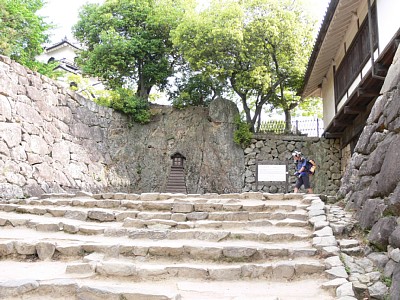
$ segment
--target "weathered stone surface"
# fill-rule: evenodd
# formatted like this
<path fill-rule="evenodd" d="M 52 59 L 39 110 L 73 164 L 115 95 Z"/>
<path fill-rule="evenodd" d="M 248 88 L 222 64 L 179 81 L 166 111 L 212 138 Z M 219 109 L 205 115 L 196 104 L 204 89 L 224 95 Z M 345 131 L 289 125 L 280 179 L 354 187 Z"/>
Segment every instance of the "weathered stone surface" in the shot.
<path fill-rule="evenodd" d="M 336 289 L 336 288 L 348 282 L 345 278 L 338 278 L 331 280 L 322 284 L 322 288 L 327 289 L 337 290 Z"/>
<path fill-rule="evenodd" d="M 218 247 L 206 247 L 208 248 L 202 247 L 193 247 L 185 246 L 185 251 L 192 257 L 196 257 L 200 259 L 213 259 L 217 260 L 221 258 L 223 249 Z"/>
<path fill-rule="evenodd" d="M 79 256 L 83 255 L 83 249 L 81 245 L 78 245 L 73 244 L 69 245 L 57 245 L 56 248 L 57 251 L 66 256 L 70 256 L 72 257 Z"/>
<path fill-rule="evenodd" d="M 88 235 L 94 234 L 92 235 L 102 234 L 104 232 L 104 228 L 95 226 L 86 225 L 83 225 L 79 226 L 79 232 L 81 232 L 83 234 L 90 234 Z"/>
<path fill-rule="evenodd" d="M 320 248 L 330 246 L 336 246 L 337 244 L 337 242 L 334 236 L 324 236 L 322 237 L 314 237 L 313 240 L 313 244 L 315 247 Z"/>
<path fill-rule="evenodd" d="M 10 148 L 16 147 L 21 141 L 22 137 L 22 129 L 20 124 L 6 123 L 0 122 L 0 134 L 7 145 Z"/>
<path fill-rule="evenodd" d="M 210 279 L 215 280 L 236 280 L 240 279 L 241 275 L 241 268 L 239 267 L 225 267 L 227 268 L 222 268 L 209 270 L 209 275 Z"/>
<path fill-rule="evenodd" d="M 386 249 L 389 243 L 389 238 L 395 229 L 397 225 L 397 222 L 395 217 L 385 217 L 380 219 L 373 225 L 373 226 L 368 236 L 368 238 L 371 244 L 372 244 L 380 250 L 386 251 L 388 249 Z"/>
<path fill-rule="evenodd" d="M 72 299 L 75 297 L 77 288 L 78 288 L 78 284 L 72 280 L 66 279 L 54 279 L 56 280 L 40 281 L 39 289 L 38 287 L 37 291 L 37 295 L 52 295 L 53 298 L 56 294 L 59 297 L 63 297 L 67 298 Z"/>
<path fill-rule="evenodd" d="M 7 183 L 0 183 L 0 194 L 3 198 L 7 199 L 16 198 L 23 198 L 24 196 L 24 194 L 22 188 L 16 185 Z"/>
<path fill-rule="evenodd" d="M 209 214 L 206 212 L 191 212 L 186 215 L 186 218 L 190 221 L 194 221 L 203 220 L 207 219 Z"/>
<path fill-rule="evenodd" d="M 387 254 L 384 252 L 372 252 L 367 256 L 374 264 L 377 268 L 382 269 L 384 268 L 389 259 Z"/>
<path fill-rule="evenodd" d="M 124 277 L 129 276 L 133 276 L 137 274 L 137 272 L 135 264 L 131 263 L 119 262 L 105 261 L 96 265 L 96 273 L 109 276 L 122 276 Z"/>
<path fill-rule="evenodd" d="M 321 273 L 325 270 L 325 266 L 323 264 L 315 262 L 311 262 L 307 263 L 299 263 L 295 264 L 295 270 L 296 276 L 310 275 L 313 274 Z"/>
<path fill-rule="evenodd" d="M 284 263 L 278 263 L 273 265 L 273 278 L 275 279 L 282 280 L 289 280 L 293 278 L 295 274 L 295 265 L 292 263 L 286 262 Z"/>
<path fill-rule="evenodd" d="M 110 222 L 115 220 L 115 215 L 112 213 L 104 211 L 99 211 L 95 210 L 97 211 L 89 211 L 88 214 L 88 218 L 92 219 L 93 220 L 97 220 L 101 222 Z"/>
<path fill-rule="evenodd" d="M 346 271 L 344 266 L 340 266 L 336 267 L 332 267 L 331 269 L 325 271 L 331 279 L 340 278 L 348 278 L 348 275 Z"/>
<path fill-rule="evenodd" d="M 150 255 L 159 256 L 179 256 L 183 254 L 183 247 L 178 247 L 180 246 L 174 247 L 170 247 L 156 246 L 152 246 L 154 247 L 149 247 L 148 252 Z"/>
<path fill-rule="evenodd" d="M 79 230 L 79 226 L 71 224 L 63 224 L 63 230 L 68 233 L 77 233 Z"/>
<path fill-rule="evenodd" d="M 60 231 L 60 226 L 59 224 L 49 223 L 40 223 L 36 225 L 36 230 L 39 231 L 52 232 L 56 232 Z"/>
<path fill-rule="evenodd" d="M 35 243 L 31 242 L 26 242 L 18 241 L 14 243 L 14 245 L 15 249 L 18 254 L 27 255 L 32 255 L 36 254 L 36 247 Z"/>
<path fill-rule="evenodd" d="M 66 273 L 75 273 L 80 274 L 91 273 L 95 270 L 94 265 L 93 265 L 89 263 L 71 263 L 67 265 L 66 269 Z"/>
<path fill-rule="evenodd" d="M 400 250 L 399 248 L 395 248 L 393 249 L 388 251 L 388 254 L 389 258 L 396 262 L 400 262 Z"/>
<path fill-rule="evenodd" d="M 186 266 L 183 266 L 179 267 L 167 267 L 166 270 L 175 277 L 187 278 L 202 279 L 207 279 L 209 274 L 208 270 L 204 268 L 199 268 Z M 214 275 L 218 275 L 215 272 Z"/>
<path fill-rule="evenodd" d="M 6 256 L 12 254 L 14 251 L 14 246 L 13 242 L 0 241 L 0 257 L 2 256 Z"/>
<path fill-rule="evenodd" d="M 397 264 L 398 263 L 391 259 L 386 263 L 386 264 L 383 271 L 383 276 L 385 276 L 387 278 L 391 278 L 395 269 Z"/>
<path fill-rule="evenodd" d="M 35 290 L 39 287 L 39 283 L 37 281 L 33 280 L 10 280 L 12 281 L 1 282 L 0 285 L 0 295 L 3 297 L 15 297 L 29 292 Z"/>
<path fill-rule="evenodd" d="M 194 208 L 193 204 L 191 203 L 174 203 L 172 206 L 172 212 L 177 213 L 189 213 L 193 212 Z"/>
<path fill-rule="evenodd" d="M 253 256 L 257 251 L 256 249 L 243 247 L 227 247 L 223 249 L 222 253 L 225 257 L 237 259 L 243 258 L 247 258 Z"/>
<path fill-rule="evenodd" d="M 313 235 L 318 237 L 327 236 L 333 236 L 333 232 L 331 228 L 327 226 L 322 229 L 315 231 Z"/>
<path fill-rule="evenodd" d="M 394 270 L 392 278 L 392 284 L 390 288 L 390 299 L 393 300 L 399 300 L 400 298 L 400 263 L 397 263 L 397 265 Z"/>
<path fill-rule="evenodd" d="M 375 224 L 381 216 L 383 211 L 385 210 L 386 206 L 383 200 L 384 199 L 368 199 L 363 206 L 360 215 L 360 220 L 359 220 L 361 228 L 365 229 L 370 228 Z"/>
<path fill-rule="evenodd" d="M 397 226 L 393 231 L 390 236 L 389 238 L 389 242 L 392 247 L 396 248 L 400 248 L 400 226 Z"/>
<path fill-rule="evenodd" d="M 325 264 L 328 270 L 329 269 L 334 267 L 343 266 L 343 264 L 339 256 L 333 256 L 325 259 Z"/>
<path fill-rule="evenodd" d="M 50 242 L 40 242 L 36 244 L 36 251 L 38 255 L 39 259 L 44 260 L 49 260 L 52 258 L 56 248 L 55 244 L 54 244 Z"/>
<path fill-rule="evenodd" d="M 379 174 L 374 179 L 371 187 L 372 195 L 380 195 L 384 196 L 388 195 L 395 190 L 397 185 L 400 180 L 400 172 L 398 172 L 398 167 L 395 162 L 400 162 L 400 151 L 398 151 L 400 144 L 400 135 L 395 135 L 392 139 L 388 148 L 382 164 L 381 170 Z"/>
<path fill-rule="evenodd" d="M 66 218 L 78 220 L 85 221 L 87 218 L 87 213 L 83 211 L 77 211 L 69 210 L 65 212 L 64 217 Z"/>
<path fill-rule="evenodd" d="M 377 299 L 384 300 L 385 298 L 386 293 L 388 292 L 388 287 L 383 283 L 379 281 L 378 281 L 368 288 L 369 294 L 372 298 Z"/>

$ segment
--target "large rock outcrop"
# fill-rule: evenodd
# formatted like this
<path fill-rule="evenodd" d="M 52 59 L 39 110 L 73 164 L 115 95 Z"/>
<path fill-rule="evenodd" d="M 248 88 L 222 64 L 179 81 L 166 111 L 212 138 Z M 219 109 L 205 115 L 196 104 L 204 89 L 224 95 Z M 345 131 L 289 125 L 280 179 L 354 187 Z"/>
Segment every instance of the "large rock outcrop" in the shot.
<path fill-rule="evenodd" d="M 377 100 L 373 107 L 364 130 L 361 135 L 352 158 L 350 166 L 342 179 L 342 185 L 338 193 L 346 198 L 347 208 L 355 210 L 362 228 L 370 231 L 368 238 L 370 244 L 381 250 L 394 249 L 399 248 L 400 218 L 400 116 L 400 47 L 395 56 L 381 91 L 382 95 Z M 398 260 L 392 279 L 391 299 L 399 299 L 399 290 L 400 282 L 399 271 L 400 264 Z"/>
<path fill-rule="evenodd" d="M 170 107 L 155 106 L 152 110 L 153 116 L 152 122 L 146 125 L 130 124 L 126 116 L 108 108 L 102 107 L 62 87 L 57 83 L 18 64 L 6 57 L 0 55 L 0 197 L 9 198 L 53 192 L 64 192 L 80 190 L 88 191 L 163 192 L 167 182 L 171 164 L 171 155 L 178 151 L 186 157 L 185 174 L 188 193 L 214 192 L 219 193 L 240 192 L 243 186 L 244 160 L 243 150 L 233 142 L 233 117 L 238 111 L 234 103 L 221 99 L 213 102 L 209 108 L 192 107 L 184 110 L 177 110 Z"/>

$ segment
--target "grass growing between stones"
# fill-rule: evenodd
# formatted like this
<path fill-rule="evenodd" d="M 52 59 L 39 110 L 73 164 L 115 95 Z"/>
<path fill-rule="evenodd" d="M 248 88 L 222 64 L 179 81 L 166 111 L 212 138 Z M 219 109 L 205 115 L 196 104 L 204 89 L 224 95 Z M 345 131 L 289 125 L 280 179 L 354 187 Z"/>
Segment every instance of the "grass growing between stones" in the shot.
<path fill-rule="evenodd" d="M 389 277 L 382 276 L 381 278 L 381 282 L 385 284 L 388 288 L 390 288 L 392 284 L 392 279 L 393 278 Z"/>

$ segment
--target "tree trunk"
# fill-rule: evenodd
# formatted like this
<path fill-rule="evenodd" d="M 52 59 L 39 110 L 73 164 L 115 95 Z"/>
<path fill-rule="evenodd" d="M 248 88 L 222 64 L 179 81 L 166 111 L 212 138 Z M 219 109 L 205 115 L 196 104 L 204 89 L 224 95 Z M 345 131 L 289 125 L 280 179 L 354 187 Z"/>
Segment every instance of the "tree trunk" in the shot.
<path fill-rule="evenodd" d="M 291 132 L 291 113 L 289 109 L 285 109 L 284 111 L 285 117 L 285 133 L 287 134 Z"/>
<path fill-rule="evenodd" d="M 145 100 L 148 101 L 151 87 L 149 89 L 146 84 L 146 79 L 143 74 L 143 61 L 139 61 L 138 66 L 138 78 L 136 95 L 137 97 Z"/>

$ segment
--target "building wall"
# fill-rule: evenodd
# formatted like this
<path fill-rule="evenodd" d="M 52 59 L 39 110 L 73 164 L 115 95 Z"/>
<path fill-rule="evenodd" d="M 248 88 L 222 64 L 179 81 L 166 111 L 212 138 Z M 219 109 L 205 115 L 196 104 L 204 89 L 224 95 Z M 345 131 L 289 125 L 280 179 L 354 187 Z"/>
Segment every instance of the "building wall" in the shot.
<path fill-rule="evenodd" d="M 379 30 L 379 47 L 380 51 L 383 51 L 394 35 L 400 28 L 400 19 L 398 13 L 400 10 L 400 1 L 394 0 L 391 1 L 387 0 L 377 0 L 378 25 L 379 24 L 378 32 Z"/>
<path fill-rule="evenodd" d="M 333 70 L 333 66 L 331 65 L 329 69 L 328 73 L 322 84 L 322 88 L 321 95 L 324 100 L 323 101 L 323 117 L 325 129 L 326 129 L 333 119 L 336 113 L 335 100 L 331 100 L 334 99 L 334 87 Z"/>
<path fill-rule="evenodd" d="M 369 70 L 371 66 L 370 60 L 367 61 L 362 71 L 350 87 L 348 93 L 340 100 L 337 109 L 335 106 L 333 73 L 333 64 L 338 68 L 345 55 L 345 49 L 348 49 L 357 33 L 359 24 L 360 25 L 367 19 L 368 7 L 368 2 L 366 1 L 360 1 L 360 5 L 350 25 L 347 30 L 345 37 L 343 41 L 339 41 L 341 44 L 337 53 L 334 58 L 334 62 L 327 74 L 327 83 L 322 85 L 322 96 L 324 100 L 324 120 L 325 126 L 329 125 L 335 117 L 336 111 L 340 109 L 345 103 L 348 97 L 355 89 L 361 80 Z M 378 48 L 374 54 L 375 60 L 385 48 L 400 27 L 400 18 L 398 18 L 397 13 L 400 9 L 400 1 L 390 0 L 377 0 L 377 4 L 379 44 Z M 371 0 L 371 6 L 375 1 Z"/>
<path fill-rule="evenodd" d="M 74 62 L 74 60 L 76 56 L 76 50 L 68 46 L 65 46 L 58 49 L 53 50 L 49 52 L 44 53 L 35 58 L 41 62 L 47 63 L 50 58 L 54 57 L 55 60 L 60 60 L 65 58 L 71 62 Z"/>

